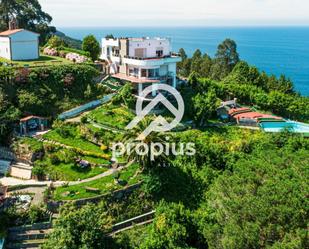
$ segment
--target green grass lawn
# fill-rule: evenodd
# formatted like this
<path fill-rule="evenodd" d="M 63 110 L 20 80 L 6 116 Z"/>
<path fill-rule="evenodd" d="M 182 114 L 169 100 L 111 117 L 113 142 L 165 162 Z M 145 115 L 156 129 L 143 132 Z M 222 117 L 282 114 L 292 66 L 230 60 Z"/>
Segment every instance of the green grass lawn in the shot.
<path fill-rule="evenodd" d="M 92 168 L 82 169 L 74 164 L 74 163 L 65 164 L 65 163 L 58 164 L 60 165 L 50 167 L 50 174 L 56 178 L 57 179 L 65 181 L 74 181 L 90 178 L 105 172 L 107 171 L 107 169 L 102 167 L 96 167 Z"/>
<path fill-rule="evenodd" d="M 51 179 L 65 181 L 74 181 L 90 178 L 102 173 L 106 172 L 108 169 L 105 167 L 94 166 L 83 169 L 76 165 L 73 160 L 70 162 L 65 162 L 63 161 L 56 165 L 53 165 L 50 160 L 48 156 L 46 156 L 41 160 L 39 160 L 35 162 L 35 166 L 42 166 L 44 169 L 45 174 L 49 176 Z"/>
<path fill-rule="evenodd" d="M 111 104 L 107 104 L 92 111 L 86 116 L 98 123 L 120 129 L 124 129 L 126 126 L 135 116 L 128 108 L 120 106 L 116 106 Z"/>
<path fill-rule="evenodd" d="M 100 148 L 100 147 L 94 144 L 89 141 L 82 138 L 78 137 L 76 130 L 76 127 L 69 127 L 70 132 L 71 132 L 70 136 L 66 137 L 62 137 L 56 130 L 52 130 L 49 132 L 43 135 L 43 138 L 61 143 L 65 145 L 71 146 L 82 150 L 96 153 L 100 153 L 104 154 L 104 153 Z"/>
<path fill-rule="evenodd" d="M 66 63 L 64 64 L 72 63 L 72 62 L 63 58 L 59 57 L 43 55 L 42 54 L 39 58 L 39 59 L 34 60 L 18 61 L 12 61 L 2 58 L 0 58 L 0 62 L 4 62 L 10 64 L 12 64 L 17 67 L 26 66 L 32 67 L 35 66 L 55 65 L 61 64 Z"/>
<path fill-rule="evenodd" d="M 111 163 L 107 160 L 102 158 L 98 158 L 91 156 L 82 156 L 82 159 L 94 164 L 100 164 L 104 165 L 109 164 Z"/>
<path fill-rule="evenodd" d="M 45 148 L 43 148 L 43 143 L 33 138 L 27 137 L 21 137 L 23 138 L 19 138 L 16 144 L 17 147 L 20 144 L 26 145 L 28 146 L 30 151 L 35 152 L 41 151 Z"/>
<path fill-rule="evenodd" d="M 54 195 L 54 200 L 73 200 L 92 197 L 102 194 L 108 193 L 108 192 L 123 188 L 126 185 L 131 185 L 136 183 L 141 180 L 141 175 L 134 176 L 136 172 L 139 168 L 138 164 L 134 163 L 128 168 L 121 171 L 119 180 L 122 184 L 118 184 L 114 182 L 113 175 L 108 176 L 100 179 L 89 182 L 71 186 L 65 186 L 56 188 Z M 100 193 L 86 192 L 86 187 L 95 188 L 100 190 Z"/>

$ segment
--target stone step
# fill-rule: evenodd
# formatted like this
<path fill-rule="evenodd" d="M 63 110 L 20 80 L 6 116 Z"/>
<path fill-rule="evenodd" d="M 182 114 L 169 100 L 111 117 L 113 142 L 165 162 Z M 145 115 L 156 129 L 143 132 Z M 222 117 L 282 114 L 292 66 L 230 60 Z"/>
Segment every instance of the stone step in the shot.
<path fill-rule="evenodd" d="M 32 168 L 33 167 L 29 164 L 21 163 L 22 162 L 18 162 L 11 165 L 11 167 L 14 167 L 23 169 L 27 169 L 31 170 Z"/>
<path fill-rule="evenodd" d="M 6 245 L 6 249 L 29 249 L 40 248 L 40 245 L 44 243 L 45 240 L 44 239 L 40 239 L 38 240 L 28 240 L 17 242 L 19 243 L 14 243 L 10 242 L 7 244 Z"/>
<path fill-rule="evenodd" d="M 47 229 L 43 230 L 33 230 L 25 231 L 21 233 L 15 232 L 11 232 L 8 237 L 9 241 L 13 242 L 14 241 L 32 240 L 44 239 L 48 233 L 49 233 L 53 230 L 51 229 Z"/>
<path fill-rule="evenodd" d="M 9 228 L 9 232 L 11 233 L 12 232 L 22 233 L 24 231 L 39 230 L 43 230 L 50 229 L 52 227 L 51 223 L 47 222 L 45 223 L 37 223 L 30 225 L 23 226 L 17 227 L 13 227 Z"/>

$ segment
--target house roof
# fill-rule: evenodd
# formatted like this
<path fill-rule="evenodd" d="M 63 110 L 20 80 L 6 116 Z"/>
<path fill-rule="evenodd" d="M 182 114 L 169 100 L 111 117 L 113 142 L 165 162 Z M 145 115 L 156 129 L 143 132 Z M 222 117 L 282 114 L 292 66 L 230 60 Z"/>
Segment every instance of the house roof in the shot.
<path fill-rule="evenodd" d="M 28 116 L 24 118 L 20 119 L 20 122 L 24 122 L 30 120 L 34 118 L 42 119 L 46 119 L 47 118 L 32 115 L 30 116 Z"/>
<path fill-rule="evenodd" d="M 239 119 L 243 118 L 246 119 L 251 119 L 266 118 L 277 119 L 279 120 L 283 118 L 267 114 L 263 114 L 258 112 L 248 112 L 246 113 L 241 113 L 234 115 L 234 118 Z"/>
<path fill-rule="evenodd" d="M 16 33 L 23 31 L 25 31 L 33 33 L 39 35 L 39 34 L 28 30 L 22 29 L 14 29 L 12 30 L 7 30 L 0 33 L 0 36 L 10 36 Z"/>
<path fill-rule="evenodd" d="M 251 109 L 246 107 L 243 107 L 239 108 L 233 108 L 229 110 L 229 115 L 233 116 L 235 114 L 242 113 L 251 112 Z"/>
<path fill-rule="evenodd" d="M 13 30 L 7 30 L 5 31 L 0 33 L 0 36 L 9 36 L 18 32 L 22 31 L 24 29 L 15 29 Z"/>

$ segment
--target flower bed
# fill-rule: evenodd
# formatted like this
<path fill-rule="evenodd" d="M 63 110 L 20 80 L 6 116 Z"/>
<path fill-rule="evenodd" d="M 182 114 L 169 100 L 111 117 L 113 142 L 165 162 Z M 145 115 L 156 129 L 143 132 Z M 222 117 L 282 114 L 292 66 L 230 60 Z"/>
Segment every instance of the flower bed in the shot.
<path fill-rule="evenodd" d="M 89 60 L 88 57 L 75 53 L 69 52 L 71 53 L 67 53 L 65 58 L 68 60 L 78 63 L 84 63 L 88 61 Z"/>
<path fill-rule="evenodd" d="M 58 52 L 55 48 L 47 47 L 45 49 L 44 47 L 43 54 L 53 56 L 58 56 Z"/>

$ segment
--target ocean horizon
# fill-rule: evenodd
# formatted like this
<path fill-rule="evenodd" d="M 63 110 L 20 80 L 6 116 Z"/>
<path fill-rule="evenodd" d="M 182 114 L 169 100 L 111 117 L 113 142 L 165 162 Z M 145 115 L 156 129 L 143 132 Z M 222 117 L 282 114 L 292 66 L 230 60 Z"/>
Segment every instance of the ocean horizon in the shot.
<path fill-rule="evenodd" d="M 309 26 L 267 27 L 248 26 L 244 27 L 61 27 L 57 29 L 71 37 L 82 40 L 87 34 L 93 34 L 99 41 L 108 34 L 124 37 L 128 36 L 135 37 L 146 36 L 153 37 L 168 37 L 172 39 L 173 50 L 177 52 L 179 48 L 183 48 L 190 57 L 196 49 L 200 49 L 203 53 L 207 53 L 212 57 L 215 55 L 218 44 L 227 38 L 235 40 L 238 46 L 238 50 L 241 59 L 269 74 L 273 74 L 277 76 L 283 74 L 292 80 L 296 91 L 305 96 L 309 96 Z"/>

